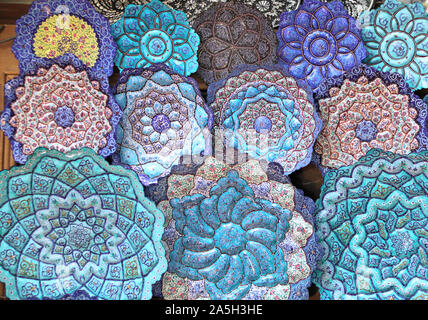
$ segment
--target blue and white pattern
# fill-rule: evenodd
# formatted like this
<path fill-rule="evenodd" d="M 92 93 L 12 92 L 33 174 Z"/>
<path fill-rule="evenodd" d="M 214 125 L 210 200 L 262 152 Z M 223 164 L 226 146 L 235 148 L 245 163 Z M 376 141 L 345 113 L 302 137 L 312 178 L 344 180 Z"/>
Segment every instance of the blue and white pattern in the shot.
<path fill-rule="evenodd" d="M 179 74 L 187 76 L 193 73 L 198 69 L 197 52 L 200 41 L 199 37 L 190 26 L 184 13 L 173 9 L 157 0 L 154 0 L 149 3 L 144 5 L 137 5 L 131 4 L 126 7 L 123 16 L 111 26 L 111 32 L 118 48 L 115 59 L 115 63 L 121 71 L 126 68 L 143 68 L 158 63 L 164 63 Z"/>
<path fill-rule="evenodd" d="M 144 69 L 128 69 L 123 72 L 114 90 L 116 100 L 121 107 L 124 113 L 122 120 L 117 130 L 118 151 L 114 158 L 115 163 L 124 165 L 134 170 L 139 176 L 144 185 L 154 184 L 159 178 L 169 174 L 172 166 L 179 163 L 181 156 L 187 156 L 200 157 L 211 153 L 211 136 L 210 131 L 213 121 L 213 115 L 203 99 L 195 81 L 191 79 L 180 75 L 163 65 L 155 65 Z"/>
<path fill-rule="evenodd" d="M 353 299 L 402 300 L 419 299 L 426 300 L 428 296 L 428 241 L 426 235 L 428 231 L 428 165 L 428 151 L 406 155 L 399 155 L 377 149 L 373 149 L 353 165 L 330 171 L 326 174 L 320 198 L 316 203 L 315 223 L 324 254 L 314 274 L 314 282 L 318 287 L 323 300 Z"/>
<path fill-rule="evenodd" d="M 428 87 L 428 16 L 422 3 L 403 4 L 396 0 L 387 0 L 378 9 L 364 12 L 360 15 L 360 20 L 362 27 L 362 37 L 368 53 L 365 63 L 378 69 L 387 72 L 398 72 L 405 78 L 411 89 L 416 90 Z"/>

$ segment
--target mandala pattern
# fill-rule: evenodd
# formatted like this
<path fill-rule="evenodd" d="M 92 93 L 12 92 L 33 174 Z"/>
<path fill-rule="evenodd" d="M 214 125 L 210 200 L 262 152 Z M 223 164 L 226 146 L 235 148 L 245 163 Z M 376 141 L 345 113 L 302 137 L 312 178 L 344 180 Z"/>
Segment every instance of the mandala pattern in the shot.
<path fill-rule="evenodd" d="M 111 26 L 111 31 L 118 47 L 115 62 L 120 70 L 127 68 L 143 68 L 158 63 L 163 63 L 167 65 L 175 72 L 187 76 L 193 73 L 198 69 L 197 52 L 200 41 L 199 37 L 190 26 L 184 13 L 180 11 L 174 10 L 158 1 L 154 0 L 148 4 L 144 5 L 128 5 L 122 18 Z"/>
<path fill-rule="evenodd" d="M 35 73 L 39 67 L 44 67 L 53 61 L 60 64 L 69 64 L 75 59 L 82 61 L 88 68 L 90 75 L 101 79 L 113 75 L 113 61 L 116 50 L 116 46 L 110 33 L 110 26 L 107 20 L 95 10 L 87 0 L 78 1 L 66 0 L 37 0 L 32 3 L 28 13 L 16 21 L 16 38 L 13 43 L 12 50 L 19 61 L 19 68 L 22 73 Z"/>
<path fill-rule="evenodd" d="M 361 13 L 372 8 L 376 0 L 344 0 L 340 2 L 342 2 L 349 15 L 356 19 L 360 16 Z M 333 0 L 320 0 L 323 2 L 330 2 Z"/>
<path fill-rule="evenodd" d="M 283 1 L 275 0 L 243 0 L 241 2 L 258 10 L 265 15 L 268 20 L 272 22 L 272 27 L 276 28 L 279 24 L 279 17 L 282 12 L 295 9 L 301 0 L 287 0 Z M 191 0 L 187 1 L 183 0 L 165 0 L 164 2 L 172 7 L 185 12 L 191 24 L 194 20 L 210 8 L 213 4 L 221 2 L 229 2 L 225 0 L 211 0 L 205 1 Z"/>
<path fill-rule="evenodd" d="M 44 298 L 59 299 L 80 290 L 85 291 L 89 296 L 112 300 L 151 299 L 152 284 L 159 279 L 166 268 L 165 252 L 160 241 L 163 231 L 164 217 L 144 195 L 143 187 L 134 173 L 121 167 L 113 167 L 91 150 L 86 148 L 65 154 L 40 147 L 24 166 L 1 172 L 0 239 L 0 280 L 6 284 L 6 294 L 10 299 Z"/>
<path fill-rule="evenodd" d="M 357 65 L 366 57 L 366 51 L 360 37 L 360 29 L 357 28 L 355 19 L 349 16 L 342 3 L 335 1 L 324 4 L 316 0 L 305 0 L 298 10 L 283 13 L 277 35 L 279 42 L 278 51 L 279 61 L 293 77 L 305 80 L 314 90 L 318 87 L 323 78 L 337 76 Z"/>
<path fill-rule="evenodd" d="M 234 148 L 244 153 L 248 153 L 251 157 L 281 164 L 284 169 L 284 174 L 288 174 L 308 164 L 312 156 L 312 149 L 322 125 L 313 105 L 311 90 L 300 81 L 296 81 L 293 77 L 285 75 L 281 68 L 273 67 L 250 67 L 246 66 L 237 70 L 226 79 L 209 86 L 208 91 L 208 101 L 216 116 L 225 137 L 227 146 Z"/>
<path fill-rule="evenodd" d="M 428 166 L 428 151 L 406 155 L 398 155 L 373 148 L 368 154 L 353 165 L 341 168 L 330 172 L 326 175 L 320 198 L 316 204 L 316 230 L 324 250 L 324 255 L 314 274 L 314 282 L 320 290 L 321 299 L 377 299 L 381 300 L 396 299 L 427 299 L 428 295 L 427 225 L 428 217 Z"/>
<path fill-rule="evenodd" d="M 115 162 L 122 164 L 136 171 L 144 185 L 155 183 L 160 177 L 168 175 L 172 166 L 179 163 L 181 156 L 186 155 L 197 157 L 210 154 L 211 150 L 211 136 L 210 132 L 213 121 L 213 115 L 203 99 L 196 83 L 193 79 L 182 76 L 161 65 L 155 65 L 144 69 L 131 69 L 123 71 L 118 83 L 115 88 L 115 97 L 124 112 L 117 134 L 118 152 L 114 157 Z"/>
<path fill-rule="evenodd" d="M 58 150 L 64 152 L 88 146 L 106 158 L 116 150 L 115 130 L 122 114 L 109 89 L 105 92 L 101 87 L 108 87 L 108 80 L 93 81 L 82 64 L 76 67 L 70 65 L 63 68 L 57 64 L 53 64 L 47 69 L 39 68 L 35 75 L 22 75 L 7 83 L 5 87 L 6 101 L 6 108 L 2 115 L 0 127 L 11 140 L 13 155 L 17 163 L 25 163 L 27 156 L 33 153 L 36 148 L 41 147 Z"/>
<path fill-rule="evenodd" d="M 255 160 L 232 166 L 209 156 L 202 166 L 196 167 L 182 165 L 174 167 L 174 172 L 167 178 L 163 178 L 157 187 L 158 192 L 149 189 L 148 193 L 159 201 L 158 207 L 164 212 L 166 218 L 164 239 L 170 261 L 168 271 L 163 278 L 163 287 L 162 292 L 165 299 L 307 299 L 311 273 L 321 254 L 315 238 L 311 215 L 313 202 L 292 186 L 287 177 L 267 174 L 259 162 Z"/>
<path fill-rule="evenodd" d="M 314 151 L 321 156 L 321 165 L 325 168 L 336 168 L 353 164 L 372 148 L 377 148 L 399 154 L 408 154 L 413 151 L 427 149 L 428 143 L 428 135 L 426 127 L 427 115 L 427 106 L 418 96 L 413 93 L 401 75 L 381 72 L 375 69 L 364 65 L 360 65 L 347 72 L 343 76 L 324 80 L 315 96 L 318 102 L 321 117 L 324 123 L 323 129 L 318 137 Z"/>
<path fill-rule="evenodd" d="M 271 64 L 276 61 L 275 50 L 277 43 L 273 30 L 270 24 L 266 19 L 259 11 L 240 3 L 228 2 L 214 5 L 199 16 L 195 21 L 193 26 L 201 38 L 201 46 L 198 52 L 199 67 L 198 73 L 207 84 L 217 81 L 224 78 L 237 67 L 243 64 L 254 65 Z"/>
<path fill-rule="evenodd" d="M 396 72 L 400 73 L 407 81 L 411 89 L 416 90 L 423 88 L 428 88 L 428 16 L 422 4 L 418 3 L 406 5 L 402 4 L 396 0 L 387 0 L 379 9 L 364 13 L 360 18 L 361 23 L 363 26 L 362 33 L 362 37 L 368 53 L 365 63 L 378 69 L 383 71 Z"/>
<path fill-rule="evenodd" d="M 109 20 L 112 24 L 121 18 L 125 10 L 126 6 L 130 4 L 141 5 L 147 4 L 150 1 L 144 0 L 113 0 L 109 1 L 101 0 L 89 0 L 95 9 Z"/>

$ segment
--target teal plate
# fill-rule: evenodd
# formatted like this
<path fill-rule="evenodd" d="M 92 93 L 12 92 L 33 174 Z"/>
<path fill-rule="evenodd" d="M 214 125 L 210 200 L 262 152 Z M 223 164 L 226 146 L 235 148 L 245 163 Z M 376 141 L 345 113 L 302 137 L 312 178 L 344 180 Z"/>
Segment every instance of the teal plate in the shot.
<path fill-rule="evenodd" d="M 12 300 L 31 299 L 62 299 L 80 290 L 85 292 L 91 297 L 110 300 L 143 300 L 152 298 L 152 286 L 166 270 L 167 266 L 164 250 L 160 242 L 163 232 L 164 215 L 144 195 L 143 187 L 134 173 L 119 166 L 111 166 L 102 158 L 87 148 L 65 154 L 56 151 L 39 148 L 29 159 L 26 164 L 0 173 L 0 281 L 6 283 L 6 296 Z"/>

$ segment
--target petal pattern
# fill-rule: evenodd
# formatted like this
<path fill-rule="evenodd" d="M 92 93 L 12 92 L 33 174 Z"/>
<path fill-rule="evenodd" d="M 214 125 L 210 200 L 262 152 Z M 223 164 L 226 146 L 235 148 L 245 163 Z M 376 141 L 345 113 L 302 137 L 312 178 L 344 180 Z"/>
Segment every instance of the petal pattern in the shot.
<path fill-rule="evenodd" d="M 113 156 L 114 162 L 131 168 L 136 171 L 144 185 L 154 184 L 161 177 L 169 174 L 172 166 L 178 163 L 182 155 L 200 156 L 202 152 L 207 152 L 211 147 L 208 137 L 213 121 L 213 115 L 203 99 L 195 81 L 190 78 L 182 76 L 164 65 L 157 64 L 143 69 L 132 69 L 123 71 L 114 89 L 115 97 L 124 113 L 118 128 L 118 150 Z"/>
<path fill-rule="evenodd" d="M 288 290 L 306 292 L 300 299 L 307 295 L 306 280 L 318 258 L 318 253 L 310 219 L 311 201 L 300 194 L 289 182 L 277 180 L 284 177 L 271 177 L 269 182 L 259 162 L 252 160 L 247 163 L 230 166 L 214 158 L 208 157 L 202 165 L 192 168 L 182 165 L 176 167 L 176 171 L 167 180 L 167 193 L 176 196 L 159 202 L 159 207 L 168 213 L 172 208 L 172 215 L 166 222 L 166 232 L 168 236 L 164 238 L 168 244 L 169 269 L 164 278 L 163 285 L 163 296 L 167 299 L 243 299 L 248 298 L 267 299 L 269 290 L 288 285 Z M 188 230 L 201 228 L 190 225 L 200 223 L 201 219 L 195 219 L 195 214 L 201 215 L 214 229 L 213 235 L 200 236 Z M 295 252 L 301 252 L 296 263 L 305 270 L 304 275 L 289 263 L 289 257 Z M 270 199 L 276 199 L 277 203 L 273 203 L 264 196 L 260 198 L 265 184 L 276 183 L 269 188 Z M 184 292 L 180 288 L 185 289 L 185 294 L 176 295 L 177 290 Z M 290 296 L 282 294 L 283 299 Z M 294 279 L 292 284 L 288 279 Z M 189 190 L 192 196 L 188 196 Z"/>
<path fill-rule="evenodd" d="M 326 79 L 322 84 L 322 88 L 315 97 L 319 102 L 321 118 L 325 124 L 315 145 L 315 154 L 319 156 L 320 165 L 324 174 L 331 169 L 336 169 L 342 166 L 351 165 L 363 156 L 373 147 L 399 154 L 404 154 L 427 149 L 428 133 L 425 125 L 426 119 L 425 105 L 422 100 L 412 93 L 401 75 L 392 73 L 386 73 L 367 66 L 363 65 L 354 68 L 344 74 L 341 79 Z M 387 69 L 386 71 L 400 71 Z"/>
<path fill-rule="evenodd" d="M 282 17 L 282 21 L 277 33 L 279 43 L 277 51 L 280 63 L 294 76 L 305 81 L 316 91 L 323 78 L 327 77 L 329 69 L 340 70 L 329 65 L 338 66 L 338 61 L 343 67 L 343 71 L 349 70 L 360 63 L 367 55 L 361 39 L 361 32 L 356 26 L 356 21 L 347 12 L 342 4 L 338 2 L 324 4 L 317 0 L 310 0 L 304 2 L 298 9 L 290 12 L 285 12 Z M 345 53 L 343 48 L 347 48 L 347 52 Z M 344 58 L 343 54 L 349 55 Z"/>
<path fill-rule="evenodd" d="M 195 20 L 193 25 L 197 33 L 201 39 L 201 44 L 198 54 L 198 60 L 200 64 L 198 71 L 198 75 L 208 84 L 221 80 L 229 73 L 241 64 L 253 65 L 272 64 L 276 62 L 276 57 L 275 50 L 277 42 L 272 28 L 270 23 L 261 12 L 253 8 L 244 3 L 221 1 L 216 1 L 210 8 L 202 12 Z"/>
<path fill-rule="evenodd" d="M 280 164 L 284 169 L 284 174 L 290 173 L 305 165 L 311 156 L 311 147 L 321 127 L 321 123 L 309 97 L 309 88 L 303 83 L 295 80 L 296 73 L 302 73 L 307 62 L 303 57 L 297 56 L 294 60 L 291 76 L 286 76 L 284 70 L 278 67 L 254 67 L 246 66 L 236 70 L 224 80 L 211 84 L 208 90 L 208 100 L 215 115 L 215 120 L 227 133 L 225 138 L 226 144 L 248 154 L 257 159 L 263 159 Z M 270 143 L 259 143 L 263 138 Z M 302 130 L 301 127 L 306 127 L 306 131 Z"/>
<path fill-rule="evenodd" d="M 362 37 L 368 53 L 365 63 L 378 69 L 383 71 L 396 69 L 402 74 L 412 90 L 416 90 L 425 88 L 428 77 L 428 58 L 425 54 L 426 48 L 424 40 L 428 31 L 428 16 L 421 3 L 403 4 L 396 0 L 387 0 L 383 5 L 369 14 L 361 21 L 363 26 L 362 33 Z M 372 58 L 376 56 L 381 58 L 381 62 Z"/>
<path fill-rule="evenodd" d="M 6 295 L 13 300 L 37 299 L 68 300 L 72 298 L 118 300 L 143 300 L 152 298 L 152 285 L 161 278 L 167 267 L 165 252 L 161 243 L 164 215 L 144 196 L 143 187 L 133 172 L 116 166 L 111 166 L 88 147 L 66 153 L 40 148 L 17 170 L 3 171 L 1 182 L 5 195 L 0 204 L 0 279 L 6 283 Z"/>
<path fill-rule="evenodd" d="M 39 146 L 66 152 L 84 147 L 88 147 L 105 157 L 116 151 L 116 127 L 122 114 L 120 108 L 113 97 L 106 79 L 99 82 L 92 78 L 81 63 L 77 62 L 63 67 L 54 63 L 46 64 L 47 69 L 40 67 L 36 74 L 22 74 L 6 86 L 5 93 L 8 103 L 2 115 L 2 123 L 0 127 L 10 139 L 15 161 L 24 164 L 26 160 Z"/>

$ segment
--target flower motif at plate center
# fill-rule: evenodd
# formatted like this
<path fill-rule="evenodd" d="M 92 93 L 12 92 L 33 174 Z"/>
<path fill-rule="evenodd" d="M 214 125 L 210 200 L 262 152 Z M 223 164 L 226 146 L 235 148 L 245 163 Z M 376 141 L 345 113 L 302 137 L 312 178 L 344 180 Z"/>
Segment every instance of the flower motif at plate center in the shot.
<path fill-rule="evenodd" d="M 222 253 L 230 255 L 236 255 L 240 253 L 244 249 L 247 242 L 246 236 L 246 232 L 242 228 L 240 225 L 232 223 L 224 223 L 217 229 L 213 238 L 215 242 L 215 245 Z M 229 239 L 226 242 L 225 239 Z"/>
<path fill-rule="evenodd" d="M 103 209 L 99 197 L 84 199 L 78 194 L 74 192 L 70 192 L 66 199 L 52 196 L 47 209 L 36 213 L 41 225 L 34 235 L 34 240 L 43 246 L 41 257 L 45 263 L 52 263 L 57 265 L 57 274 L 63 277 L 73 273 L 80 282 L 86 282 L 93 274 L 99 277 L 105 276 L 106 269 L 101 266 L 107 263 L 120 262 L 120 255 L 116 247 L 126 237 L 115 225 L 118 213 Z"/>
<path fill-rule="evenodd" d="M 368 53 L 364 63 L 384 72 L 398 73 L 402 75 L 412 90 L 416 90 L 428 87 L 428 39 L 426 35 L 428 31 L 428 16 L 421 3 L 411 3 L 405 4 L 395 0 L 386 0 L 379 8 L 362 13 L 359 19 L 363 27 L 361 31 L 363 41 Z"/>
<path fill-rule="evenodd" d="M 73 111 L 70 107 L 64 106 L 57 109 L 54 115 L 55 121 L 58 125 L 59 126 L 64 128 L 69 127 L 73 125 L 75 119 L 75 115 Z"/>
<path fill-rule="evenodd" d="M 321 30 L 317 30 L 307 35 L 303 42 L 303 56 L 307 59 L 309 63 L 320 66 L 325 65 L 331 62 L 336 56 L 337 52 L 337 48 L 336 41 L 334 37 L 331 33 L 322 31 Z"/>
<path fill-rule="evenodd" d="M 259 116 L 254 122 L 254 129 L 259 133 L 270 131 L 272 128 L 272 122 L 268 117 L 264 116 Z"/>
<path fill-rule="evenodd" d="M 358 124 L 356 128 L 356 137 L 360 139 L 362 141 L 370 141 L 376 138 L 377 130 L 376 126 L 372 121 L 364 120 Z"/>
<path fill-rule="evenodd" d="M 164 132 L 164 131 L 169 129 L 171 126 L 171 122 L 167 115 L 160 113 L 162 114 L 157 114 L 152 120 L 152 125 L 155 130 L 156 131 L 160 133 Z"/>
<path fill-rule="evenodd" d="M 148 32 L 141 38 L 140 43 L 140 49 L 142 54 L 146 59 L 152 63 L 162 63 L 168 60 L 171 56 L 173 52 L 173 44 L 169 35 L 165 32 L 161 30 L 154 30 Z"/>
<path fill-rule="evenodd" d="M 399 68 L 404 67 L 413 61 L 415 55 L 417 50 L 417 47 L 412 37 L 410 37 L 407 33 L 403 32 L 392 32 L 384 37 L 379 47 L 380 52 L 383 53 L 383 57 L 388 64 L 393 67 Z"/>
<path fill-rule="evenodd" d="M 292 76 L 306 81 L 312 88 L 316 90 L 324 78 L 337 76 L 357 65 L 365 58 L 366 54 L 360 35 L 360 30 L 356 25 L 356 20 L 349 15 L 342 3 L 335 1 L 327 3 L 323 3 L 316 0 L 305 0 L 296 10 L 283 13 L 277 35 L 279 42 L 277 53 L 280 62 Z"/>

